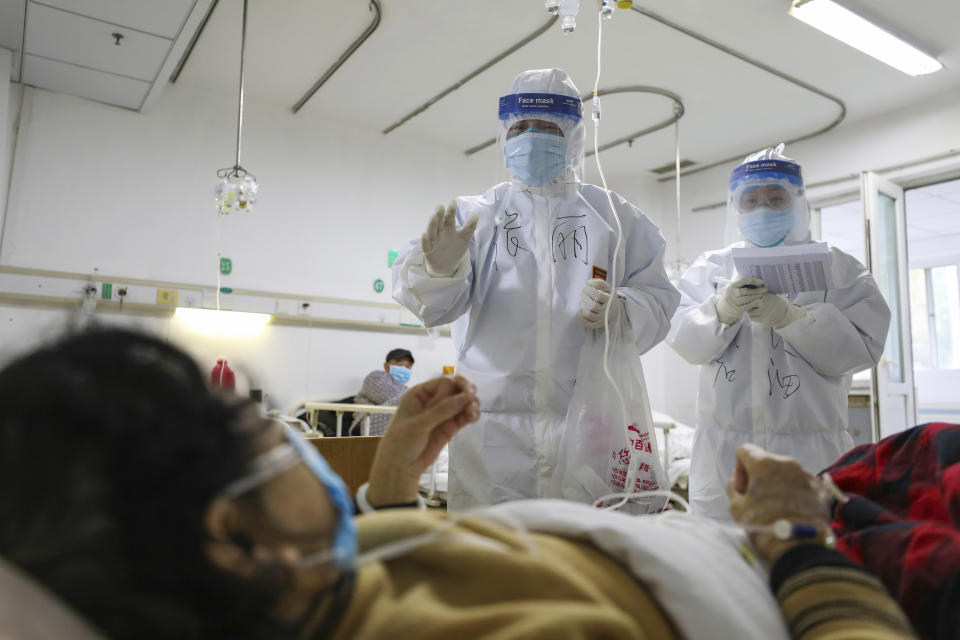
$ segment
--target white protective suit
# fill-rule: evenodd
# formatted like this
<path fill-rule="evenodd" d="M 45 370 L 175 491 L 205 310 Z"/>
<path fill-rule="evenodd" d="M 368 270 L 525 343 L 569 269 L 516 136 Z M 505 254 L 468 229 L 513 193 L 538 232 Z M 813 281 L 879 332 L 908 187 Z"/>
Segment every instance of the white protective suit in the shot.
<path fill-rule="evenodd" d="M 451 277 L 433 277 L 427 272 L 420 240 L 413 241 L 393 265 L 394 298 L 418 316 L 429 327 L 451 323 L 458 354 L 457 371 L 475 383 L 482 403 L 482 419 L 456 435 L 450 446 L 449 506 L 454 509 L 545 495 L 556 463 L 558 441 L 574 385 L 580 351 L 587 331 L 578 315 L 582 288 L 597 268 L 612 271 L 617 229 L 604 190 L 579 182 L 583 156 L 583 125 L 579 117 L 540 115 L 531 116 L 555 121 L 563 130 L 569 145 L 565 172 L 555 180 L 536 188 L 515 179 L 495 186 L 482 195 L 457 198 L 457 219 L 459 226 L 476 214 L 480 221 L 464 258 Z M 628 322 L 626 333 L 644 353 L 664 338 L 680 296 L 664 274 L 663 257 L 665 243 L 657 227 L 627 201 L 613 193 L 613 199 L 623 226 L 623 245 L 616 275 L 618 322 Z M 511 86 L 511 94 L 575 96 L 579 108 L 579 93 L 562 70 L 541 70 L 521 73 Z M 503 131 L 523 116 L 508 114 L 501 118 Z"/>
<path fill-rule="evenodd" d="M 853 373 L 875 366 L 882 354 L 890 320 L 890 311 L 870 273 L 856 259 L 831 246 L 833 290 L 801 293 L 789 299 L 806 314 L 778 330 L 752 321 L 745 312 L 732 326 L 719 322 L 716 307 L 727 285 L 739 279 L 730 251 L 735 247 L 755 246 L 745 240 L 701 255 L 680 279 L 681 304 L 673 319 L 667 342 L 688 362 L 701 365 L 697 415 L 690 474 L 690 501 L 695 514 L 730 519 L 725 487 L 735 466 L 735 451 L 739 445 L 750 442 L 776 453 L 793 456 L 811 472 L 818 473 L 854 445 L 848 431 L 848 393 Z M 810 242 L 809 215 L 800 180 L 797 219 L 784 244 Z M 769 149 L 745 160 L 782 156 Z"/>

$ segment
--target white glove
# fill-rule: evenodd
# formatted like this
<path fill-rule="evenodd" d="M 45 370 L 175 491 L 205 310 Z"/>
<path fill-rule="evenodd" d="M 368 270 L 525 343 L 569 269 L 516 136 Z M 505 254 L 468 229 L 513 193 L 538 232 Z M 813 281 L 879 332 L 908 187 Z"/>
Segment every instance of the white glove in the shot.
<path fill-rule="evenodd" d="M 582 289 L 579 315 L 581 321 L 587 328 L 594 329 L 603 328 L 604 322 L 605 308 L 613 296 L 611 294 L 611 285 L 601 279 L 594 278 L 587 281 Z M 620 304 L 614 304 L 610 311 L 610 325 L 616 321 L 619 311 Z"/>
<path fill-rule="evenodd" d="M 428 274 L 437 277 L 449 277 L 454 274 L 467 251 L 472 237 L 478 223 L 477 215 L 472 216 L 459 230 L 456 226 L 456 217 L 457 205 L 455 201 L 449 204 L 445 213 L 443 207 L 439 206 L 429 222 L 426 232 L 422 235 L 421 246 L 424 253 Z"/>
<path fill-rule="evenodd" d="M 766 293 L 766 289 L 761 278 L 744 278 L 733 283 L 728 286 L 716 304 L 715 307 L 718 320 L 724 324 L 732 325 L 739 321 L 743 314 L 750 311 Z"/>
<path fill-rule="evenodd" d="M 783 328 L 798 319 L 806 315 L 806 311 L 782 297 L 769 293 L 765 293 L 756 306 L 749 311 L 750 318 L 755 322 L 777 329 Z"/>

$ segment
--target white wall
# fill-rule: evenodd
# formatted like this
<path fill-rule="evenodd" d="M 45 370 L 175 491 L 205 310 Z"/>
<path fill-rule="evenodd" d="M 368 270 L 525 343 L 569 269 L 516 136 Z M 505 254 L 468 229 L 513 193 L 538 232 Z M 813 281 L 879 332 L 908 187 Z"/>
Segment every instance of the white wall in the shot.
<path fill-rule="evenodd" d="M 12 155 L 12 146 L 11 141 L 14 116 L 13 109 L 16 93 L 11 93 L 10 89 L 11 85 L 10 78 L 12 53 L 8 50 L 0 48 L 0 239 L 2 239 L 3 213 L 6 201 L 9 174 Z"/>
<path fill-rule="evenodd" d="M 267 395 L 265 405 L 285 411 L 305 398 L 332 400 L 355 394 L 367 372 L 381 367 L 388 350 L 399 347 L 410 349 L 416 358 L 411 385 L 441 374 L 441 366 L 455 364 L 455 351 L 449 338 L 436 339 L 376 332 L 334 330 L 300 327 L 267 326 L 260 335 L 248 338 L 216 339 L 197 333 L 174 319 L 98 312 L 94 319 L 99 324 L 139 329 L 170 340 L 195 357 L 204 372 L 211 370 L 218 356 L 225 354 L 237 376 L 238 390 L 244 392 L 250 388 L 262 388 Z M 55 338 L 84 320 L 78 312 L 0 305 L 0 364 L 14 356 Z"/>
<path fill-rule="evenodd" d="M 918 160 L 960 150 L 960 91 L 953 91 L 925 104 L 885 114 L 850 125 L 842 125 L 827 134 L 788 147 L 785 152 L 803 165 L 805 183 L 810 184 Z M 681 257 L 691 261 L 704 251 L 720 247 L 725 229 L 725 206 L 694 213 L 691 209 L 725 201 L 729 173 L 737 163 L 681 178 Z M 685 422 L 694 424 L 698 368 L 685 362 L 671 351 L 662 360 L 666 388 L 671 390 L 665 401 L 664 410 Z M 926 172 L 936 173 L 960 167 L 960 155 L 949 159 L 927 163 L 917 167 L 900 170 L 890 175 L 891 179 L 910 178 Z M 859 177 L 826 187 L 810 189 L 807 195 L 811 200 L 859 190 Z M 666 206 L 673 206 L 675 184 L 671 181 L 658 184 L 661 201 Z M 772 146 L 780 141 L 770 140 Z M 668 244 L 674 241 L 668 235 Z"/>
<path fill-rule="evenodd" d="M 41 90 L 26 91 L 10 199 L 2 264 L 72 271 L 112 273 L 132 277 L 213 284 L 216 275 L 217 221 L 213 200 L 216 168 L 233 165 L 235 114 L 231 99 L 171 85 L 151 112 L 142 114 Z M 234 272 L 223 284 L 234 287 L 388 301 L 389 291 L 377 296 L 370 288 L 374 279 L 386 275 L 386 250 L 398 247 L 419 234 L 435 204 L 461 193 L 476 193 L 486 188 L 490 171 L 480 171 L 457 149 L 421 145 L 399 133 L 387 136 L 338 123 L 310 121 L 283 108 L 247 102 L 242 164 L 256 175 L 262 188 L 254 213 L 222 218 L 223 253 L 233 260 Z"/>
<path fill-rule="evenodd" d="M 233 164 L 234 111 L 230 99 L 170 85 L 151 112 L 142 114 L 28 87 L 25 92 L 0 265 L 87 273 L 97 266 L 101 274 L 216 286 L 217 218 L 212 195 L 216 168 Z M 233 260 L 233 273 L 223 278 L 223 286 L 390 303 L 387 251 L 418 237 L 435 205 L 459 194 L 479 192 L 486 188 L 494 171 L 464 158 L 461 150 L 421 144 L 399 133 L 389 137 L 337 123 L 305 123 L 284 108 L 246 103 L 243 164 L 258 176 L 262 195 L 253 214 L 224 218 L 221 224 L 223 252 Z M 257 341 L 219 343 L 165 320 L 97 314 L 112 322 L 138 325 L 169 337 L 198 357 L 206 370 L 221 353 L 260 378 L 257 382 L 282 409 L 307 396 L 327 399 L 356 393 L 363 375 L 381 366 L 386 352 L 395 347 L 409 348 L 415 355 L 414 383 L 436 374 L 456 359 L 451 339 L 402 334 L 270 326 Z M 69 324 L 66 311 L 0 307 L 0 353 L 8 357 Z M 0 122 L 11 122 L 5 93 L 0 101 Z M 388 284 L 384 292 L 375 294 L 372 283 L 380 277 Z"/>
<path fill-rule="evenodd" d="M 96 266 L 103 275 L 215 285 L 217 230 L 212 194 L 216 168 L 232 164 L 234 115 L 230 99 L 170 85 L 152 111 L 144 115 L 42 90 L 26 89 L 1 265 L 88 273 Z M 242 164 L 256 174 L 262 188 L 255 213 L 221 220 L 223 252 L 234 261 L 234 273 L 224 278 L 224 286 L 389 302 L 389 289 L 378 296 L 371 287 L 376 277 L 390 282 L 385 253 L 419 235 L 432 207 L 456 195 L 483 191 L 498 171 L 484 158 L 465 159 L 459 149 L 426 145 L 397 133 L 387 137 L 340 123 L 309 123 L 281 108 L 247 103 Z M 104 321 L 139 326 L 169 337 L 192 353 L 208 369 L 220 353 L 260 376 L 258 383 L 283 409 L 307 396 L 329 398 L 355 393 L 364 374 L 380 365 L 388 349 L 408 347 L 417 359 L 413 381 L 425 380 L 456 360 L 451 339 L 272 326 L 259 339 L 216 344 L 168 321 L 105 314 Z M 69 313 L 59 311 L 0 307 L 0 355 L 18 352 L 70 323 Z M 610 186 L 632 200 L 658 225 L 673 218 L 672 204 L 665 215 L 652 177 L 612 178 Z M 662 408 L 666 391 L 661 371 L 662 348 L 644 357 L 652 406 Z"/>
<path fill-rule="evenodd" d="M 41 90 L 26 89 L 0 264 L 81 272 L 93 270 L 122 276 L 214 285 L 218 228 L 212 197 L 215 169 L 232 164 L 234 115 L 230 98 L 170 85 L 152 111 L 144 115 Z M 234 273 L 224 279 L 224 286 L 388 302 L 389 289 L 378 296 L 371 287 L 377 277 L 389 281 L 385 252 L 418 235 L 432 207 L 457 194 L 482 192 L 496 173 L 485 158 L 464 159 L 460 150 L 422 143 L 399 131 L 387 137 L 341 123 L 306 121 L 279 107 L 247 103 L 243 163 L 260 179 L 262 196 L 254 213 L 222 220 L 222 247 L 234 263 Z M 170 335 L 209 366 L 222 349 L 262 375 L 261 385 L 284 407 L 308 395 L 326 397 L 351 394 L 364 374 L 379 365 L 386 351 L 397 346 L 411 348 L 418 360 L 413 379 L 430 376 L 455 358 L 451 340 L 313 329 L 310 348 L 310 389 L 303 390 L 307 378 L 306 329 L 271 326 L 257 346 L 211 345 L 210 340 L 170 329 Z M 884 115 L 793 146 L 787 152 L 803 164 L 808 184 L 942 153 L 960 145 L 960 91 L 918 108 Z M 664 231 L 670 260 L 692 258 L 717 244 L 724 231 L 724 208 L 693 214 L 692 208 L 724 200 L 729 166 L 682 178 L 679 252 L 675 237 L 674 182 L 657 183 L 649 176 L 627 175 L 608 165 L 610 186 L 638 205 Z M 652 405 L 688 423 L 694 422 L 696 369 L 661 345 L 644 358 Z M 3 308 L 0 350 L 9 352 L 27 343 L 33 324 L 64 323 L 63 312 Z M 7 132 L 15 116 L 19 93 L 15 84 L 9 99 L 0 100 Z M 830 189 L 855 190 L 855 180 Z M 6 143 L 0 162 L 11 152 Z"/>

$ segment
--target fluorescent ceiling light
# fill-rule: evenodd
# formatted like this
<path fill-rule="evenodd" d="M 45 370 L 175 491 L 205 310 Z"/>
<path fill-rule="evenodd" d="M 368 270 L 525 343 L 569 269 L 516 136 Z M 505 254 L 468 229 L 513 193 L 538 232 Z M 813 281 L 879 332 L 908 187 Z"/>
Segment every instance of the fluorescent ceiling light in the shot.
<path fill-rule="evenodd" d="M 263 331 L 264 326 L 272 320 L 272 314 L 207 309 L 178 307 L 175 311 L 175 319 L 189 329 L 199 333 L 233 337 L 239 337 L 256 335 Z"/>
<path fill-rule="evenodd" d="M 830 0 L 793 0 L 790 10 L 790 14 L 811 26 L 909 75 L 915 76 L 935 72 L 943 67 L 940 62 L 854 13 Z"/>

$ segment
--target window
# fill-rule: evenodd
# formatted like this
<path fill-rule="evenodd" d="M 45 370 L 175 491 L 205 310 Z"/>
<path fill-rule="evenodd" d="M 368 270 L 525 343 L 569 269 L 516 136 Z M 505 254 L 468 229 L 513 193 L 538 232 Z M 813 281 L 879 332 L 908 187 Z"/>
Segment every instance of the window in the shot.
<path fill-rule="evenodd" d="M 960 369 L 960 281 L 957 264 L 950 264 L 921 269 L 911 269 L 910 274 L 910 303 L 913 328 L 913 349 L 916 369 Z"/>

